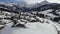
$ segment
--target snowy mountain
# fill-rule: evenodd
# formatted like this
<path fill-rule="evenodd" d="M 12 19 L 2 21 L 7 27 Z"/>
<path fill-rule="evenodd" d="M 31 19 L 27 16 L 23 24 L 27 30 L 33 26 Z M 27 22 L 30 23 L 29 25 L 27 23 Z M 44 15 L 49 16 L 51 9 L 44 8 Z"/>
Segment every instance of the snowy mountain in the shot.
<path fill-rule="evenodd" d="M 17 1 L 14 1 L 15 3 L 12 2 L 8 2 L 8 3 L 0 3 L 0 10 L 2 10 L 0 11 L 0 34 L 60 34 L 59 32 L 60 32 L 60 4 L 57 3 L 49 3 L 48 1 L 43 1 L 44 2 L 37 3 L 32 5 L 28 5 L 26 2 L 21 2 L 20 3 L 18 2 L 18 4 L 16 3 Z M 13 19 L 15 19 L 13 20 Z M 0 0 L 1 1 L 1 0 Z M 5 0 L 4 1 L 5 1 Z M 8 0 L 7 0 L 8 1 Z M 15 20 L 15 21 L 14 20 Z M 17 22 L 16 22 L 17 21 Z M 14 24 L 15 23 L 15 24 Z"/>
<path fill-rule="evenodd" d="M 22 3 L 16 4 L 18 3 L 11 3 L 13 2 L 9 3 L 1 3 L 0 5 L 3 5 L 1 7 L 7 8 L 14 11 L 21 11 L 19 10 L 26 11 L 40 11 L 50 9 L 56 9 L 54 8 L 59 9 L 60 5 L 60 4 L 56 3 L 50 3 L 47 1 L 42 1 L 42 2 L 31 5 L 29 5 L 26 3 Z"/>
<path fill-rule="evenodd" d="M 18 4 L 12 3 L 0 3 L 0 11 L 1 9 L 0 14 L 0 19 L 1 23 L 0 24 L 0 34 L 38 34 L 36 33 L 41 34 L 60 34 L 59 32 L 60 30 L 60 4 L 54 3 L 50 3 L 46 1 L 43 1 L 43 2 L 32 5 L 29 5 L 25 3 Z"/>
<path fill-rule="evenodd" d="M 7 18 L 3 19 L 3 22 L 7 24 L 3 25 L 2 26 L 0 25 L 0 27 L 3 27 L 3 29 L 0 30 L 0 34 L 7 34 L 9 32 L 9 34 L 20 34 L 21 33 L 21 34 L 25 34 L 25 33 L 27 34 L 30 33 L 30 34 L 33 34 L 33 33 L 36 34 L 36 33 L 40 34 L 41 33 L 41 34 L 57 34 L 58 32 L 57 32 L 57 29 L 60 31 L 60 24 L 57 23 L 48 19 L 42 18 L 43 16 L 41 17 L 38 16 L 38 15 L 35 15 L 37 12 L 34 11 L 30 13 L 30 12 L 20 12 L 20 19 L 19 19 L 17 24 L 15 24 L 15 27 L 12 27 L 13 23 L 12 21 L 10 21 L 10 19 L 7 19 Z M 47 10 L 48 12 L 45 11 L 42 11 L 42 12 L 38 12 L 39 14 L 42 13 L 41 15 L 44 14 L 46 15 L 47 14 L 49 17 L 50 15 L 48 15 L 50 11 L 51 12 L 52 10 Z M 27 28 L 21 28 L 21 26 L 18 27 L 17 25 L 20 23 L 26 26 Z M 5 12 L 6 14 L 9 14 L 7 16 L 10 16 L 10 17 L 17 13 L 14 13 L 13 14 L 9 12 Z M 51 15 L 52 16 L 54 17 L 55 15 Z M 3 16 L 0 16 L 0 17 L 3 17 L 4 18 Z M 27 22 L 26 24 L 23 23 Z M 18 16 L 19 14 L 17 14 Z M 6 15 L 4 15 L 5 17 Z M 5 26 L 4 28 L 3 26 Z M 15 15 L 16 18 L 16 15 Z M 10 15 L 12 15 L 10 16 Z M 55 27 L 57 27 L 55 28 Z M 46 14 L 45 13 L 46 13 Z M 57 29 L 56 29 L 57 28 Z M 15 33 L 14 33 L 15 32 Z M 44 33 L 43 33 L 44 32 Z"/>
<path fill-rule="evenodd" d="M 17 11 L 18 10 L 22 9 L 20 10 L 26 10 L 27 11 L 32 9 L 35 8 L 40 7 L 43 3 L 43 5 L 48 4 L 50 3 L 47 1 L 42 1 L 41 3 L 37 3 L 33 5 L 29 5 L 25 2 L 17 3 L 19 4 L 11 2 L 5 3 L 1 3 L 7 7 L 7 5 L 10 9 L 10 6 L 12 10 L 12 7 L 14 11 L 14 7 Z"/>
<path fill-rule="evenodd" d="M 38 5 L 37 6 L 39 6 L 39 7 L 34 8 L 32 7 L 32 8 L 26 7 L 28 6 L 26 3 L 25 4 L 22 4 L 23 6 L 21 6 L 21 4 L 15 4 L 15 3 L 7 3 L 7 4 L 3 3 L 0 4 L 0 10 L 2 10 L 2 11 L 8 11 L 9 12 L 19 13 L 21 10 L 23 14 L 25 12 L 28 13 L 29 16 L 29 13 L 31 14 L 32 13 L 32 15 L 35 15 L 41 17 L 40 14 L 42 15 L 41 13 L 44 13 L 44 10 L 46 14 L 47 12 L 53 15 L 53 16 L 58 16 L 57 18 L 59 17 L 60 14 L 58 13 L 59 10 L 58 10 L 60 8 L 60 4 L 57 4 L 57 3 L 49 3 L 47 1 L 40 2 L 43 3 L 43 5 L 41 6 L 41 3 L 40 6 Z M 52 11 L 51 12 L 49 12 L 45 10 L 49 10 L 49 9 L 52 9 Z M 33 14 L 33 12 L 36 12 L 36 14 Z M 47 15 L 44 15 L 42 18 Z M 44 3 L 46 4 L 44 5 Z M 55 17 L 53 18 L 54 19 Z M 49 16 L 48 14 L 47 14 Z M 43 3 L 44 2 L 44 3 Z M 57 11 L 56 11 L 57 10 Z M 40 13 L 39 13 L 40 12 Z M 38 13 L 39 13 L 39 14 Z M 23 15 L 24 15 L 24 14 Z M 52 17 L 52 16 L 51 16 Z M 49 19 L 49 18 L 48 18 Z"/>
<path fill-rule="evenodd" d="M 34 6 L 32 7 L 36 8 L 46 4 L 50 4 L 49 3 L 48 1 L 42 1 L 42 2 L 34 4 Z"/>

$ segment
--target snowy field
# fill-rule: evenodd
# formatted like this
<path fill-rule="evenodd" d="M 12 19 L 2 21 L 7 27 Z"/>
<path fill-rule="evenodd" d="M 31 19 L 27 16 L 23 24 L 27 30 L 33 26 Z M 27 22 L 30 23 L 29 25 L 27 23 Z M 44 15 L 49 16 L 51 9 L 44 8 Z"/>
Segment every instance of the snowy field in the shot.
<path fill-rule="evenodd" d="M 53 21 L 49 21 L 49 23 L 38 23 L 40 22 L 28 23 L 24 25 L 28 28 L 24 28 L 14 27 L 10 27 L 14 24 L 12 23 L 6 24 L 6 27 L 1 30 L 0 29 L 0 34 L 58 34 L 57 30 L 60 30 L 59 24 L 58 26 L 57 24 L 52 22 Z M 56 28 L 55 29 L 55 27 L 56 27 Z"/>
<path fill-rule="evenodd" d="M 37 16 L 36 15 L 36 19 L 37 19 L 42 22 L 32 22 L 32 23 L 27 20 L 27 24 L 24 25 L 28 28 L 15 27 L 10 27 L 14 24 L 10 22 L 12 21 L 11 20 L 5 19 L 1 20 L 6 23 L 7 23 L 5 27 L 1 30 L 0 29 L 0 34 L 58 34 L 58 31 L 60 31 L 60 24 L 57 23 L 47 19 L 41 18 Z M 39 12 L 45 15 L 53 16 L 54 18 L 55 15 L 49 13 L 50 10 L 47 11 L 49 12 L 43 11 L 45 12 Z M 28 13 L 28 17 L 32 14 Z M 32 16 L 30 19 L 33 20 Z M 1 17 L 5 17 L 3 16 L 5 15 L 1 16 Z M 24 16 L 21 18 L 25 17 L 27 16 Z M 24 18 L 23 21 L 25 20 Z M 40 23 L 43 22 L 45 23 Z M 23 15 L 25 15 L 24 13 Z M 23 23 L 22 21 L 21 23 Z M 27 14 L 27 13 L 26 12 L 26 14 Z M 32 15 L 33 17 L 33 14 Z"/>
<path fill-rule="evenodd" d="M 51 0 L 44 0 L 44 1 L 42 0 L 42 1 L 39 0 L 37 1 L 37 0 L 31 0 L 29 1 L 29 0 L 23 0 L 23 1 L 22 0 L 18 0 L 19 2 L 17 2 L 17 0 L 16 1 L 15 0 L 12 1 L 12 2 L 9 0 L 5 4 L 5 0 L 3 0 L 4 2 L 1 3 L 2 0 L 0 2 L 0 21 L 2 21 L 0 22 L 0 34 L 60 34 L 59 32 L 60 32 L 60 24 L 57 24 L 60 23 L 59 21 L 60 21 L 60 2 L 56 0 L 55 2 L 54 0 L 51 1 Z M 23 27 L 26 26 L 26 28 L 22 28 Z M 23 24 L 22 26 L 21 24 Z M 14 26 L 13 28 L 12 26 Z M 13 2 L 13 1 L 15 1 Z M 8 2 L 9 1 L 9 2 Z M 52 20 L 52 21 L 51 20 Z M 16 23 L 15 22 L 16 22 Z M 56 23 L 57 22 L 57 23 Z M 15 24 L 14 23 L 15 23 Z"/>

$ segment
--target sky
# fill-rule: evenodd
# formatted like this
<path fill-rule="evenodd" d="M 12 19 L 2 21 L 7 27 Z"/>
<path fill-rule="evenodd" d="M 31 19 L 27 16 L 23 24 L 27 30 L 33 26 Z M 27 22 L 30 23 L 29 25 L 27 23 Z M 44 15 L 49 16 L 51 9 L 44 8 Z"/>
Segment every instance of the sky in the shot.
<path fill-rule="evenodd" d="M 42 2 L 43 1 L 45 0 L 0 0 L 0 2 L 13 2 L 18 3 L 25 2 L 29 4 L 38 3 Z M 52 3 L 60 3 L 60 0 L 46 0 Z"/>
<path fill-rule="evenodd" d="M 23 0 L 0 0 L 0 2 L 13 2 L 17 3 L 26 2 Z"/>

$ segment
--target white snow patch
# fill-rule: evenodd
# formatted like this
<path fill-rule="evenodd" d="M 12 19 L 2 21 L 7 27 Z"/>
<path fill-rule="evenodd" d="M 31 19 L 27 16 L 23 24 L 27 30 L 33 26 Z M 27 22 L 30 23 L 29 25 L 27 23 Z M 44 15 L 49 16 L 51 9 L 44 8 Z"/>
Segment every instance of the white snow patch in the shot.
<path fill-rule="evenodd" d="M 30 23 L 24 24 L 28 27 L 26 28 L 18 28 L 14 27 L 14 28 L 11 27 L 13 23 L 7 24 L 7 26 L 3 29 L 2 29 L 0 33 L 3 34 L 57 34 L 57 32 L 53 25 L 52 24 L 42 23 L 36 22 L 34 23 Z"/>

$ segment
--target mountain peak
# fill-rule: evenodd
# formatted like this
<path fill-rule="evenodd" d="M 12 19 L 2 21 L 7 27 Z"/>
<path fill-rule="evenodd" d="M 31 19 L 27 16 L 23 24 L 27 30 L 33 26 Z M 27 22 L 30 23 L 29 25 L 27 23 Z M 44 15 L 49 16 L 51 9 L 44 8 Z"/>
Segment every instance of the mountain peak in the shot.
<path fill-rule="evenodd" d="M 42 5 L 47 4 L 48 4 L 50 3 L 46 0 L 39 3 Z"/>

